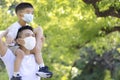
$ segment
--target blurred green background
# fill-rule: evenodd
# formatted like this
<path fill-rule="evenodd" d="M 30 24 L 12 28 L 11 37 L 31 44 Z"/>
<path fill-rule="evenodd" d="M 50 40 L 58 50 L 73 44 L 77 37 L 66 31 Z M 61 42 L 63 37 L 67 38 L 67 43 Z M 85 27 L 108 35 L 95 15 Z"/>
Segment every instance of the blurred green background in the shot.
<path fill-rule="evenodd" d="M 35 17 L 33 22 L 30 25 L 34 26 L 32 27 L 42 26 L 42 27 L 44 31 L 45 39 L 46 37 L 45 42 L 43 50 L 43 57 L 45 64 L 49 66 L 50 70 L 54 73 L 53 77 L 49 79 L 41 79 L 44 80 L 120 80 L 120 32 L 119 34 L 120 26 L 120 18 L 120 1 L 118 0 L 0 0 L 0 30 L 4 30 L 17 20 L 17 18 L 14 11 L 16 5 L 20 3 L 21 2 L 30 2 L 34 7 L 35 12 L 34 13 Z M 0 59 L 0 80 L 8 80 L 8 76 L 4 65 Z"/>

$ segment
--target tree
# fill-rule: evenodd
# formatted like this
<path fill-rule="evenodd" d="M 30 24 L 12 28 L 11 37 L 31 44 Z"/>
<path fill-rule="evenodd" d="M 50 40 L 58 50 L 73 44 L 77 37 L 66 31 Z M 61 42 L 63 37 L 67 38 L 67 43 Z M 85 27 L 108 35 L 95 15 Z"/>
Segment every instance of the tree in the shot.
<path fill-rule="evenodd" d="M 90 38 L 85 44 L 84 46 L 86 46 L 87 44 L 88 49 L 85 48 L 80 50 L 80 55 L 83 55 L 77 60 L 76 60 L 73 66 L 73 72 L 76 67 L 78 70 L 77 74 L 76 72 L 72 73 L 74 78 L 71 79 L 76 80 L 113 80 L 111 79 L 119 80 L 119 72 L 118 67 L 120 66 L 119 63 L 119 51 L 118 53 L 119 45 L 119 33 L 118 33 L 120 28 L 119 27 L 119 23 L 118 23 L 120 15 L 119 10 L 119 1 L 115 0 L 105 0 L 107 1 L 101 0 L 83 0 L 84 3 L 88 5 L 92 8 L 92 10 L 96 16 L 96 20 L 99 19 L 103 20 L 103 21 L 102 24 L 98 24 L 102 27 L 98 30 L 98 32 L 96 36 L 94 36 L 94 40 Z M 86 51 L 88 51 L 83 53 L 84 49 Z M 91 46 L 92 46 L 92 48 L 88 48 Z M 105 19 L 107 20 L 104 21 L 104 19 Z M 90 23 L 92 23 L 91 21 Z M 96 24 L 95 22 L 94 24 Z M 98 27 L 97 25 L 96 27 Z M 114 20 L 111 20 L 112 19 Z M 93 30 L 93 27 L 92 28 Z M 80 65 L 81 64 L 83 65 Z M 111 71 L 108 71 L 109 70 Z"/>
<path fill-rule="evenodd" d="M 54 72 L 54 76 L 49 80 L 67 80 L 74 79 L 79 80 L 80 78 L 79 77 L 82 71 L 84 74 L 88 74 L 87 71 L 89 72 L 91 69 L 97 71 L 101 70 L 101 71 L 100 75 L 104 75 L 101 79 L 109 80 L 111 79 L 110 75 L 110 71 L 105 69 L 101 69 L 100 68 L 98 63 L 95 68 L 91 68 L 93 65 L 93 61 L 97 58 L 103 59 L 104 54 L 106 54 L 113 50 L 117 53 L 119 53 L 119 46 L 118 48 L 120 36 L 119 35 L 119 5 L 120 5 L 119 0 L 53 0 L 25 0 L 24 1 L 32 3 L 34 6 L 35 10 L 34 14 L 35 14 L 34 22 L 31 25 L 34 27 L 38 27 L 36 26 L 41 25 L 43 28 L 46 39 L 43 51 L 43 55 L 45 64 L 49 66 L 52 71 Z M 1 8 L 0 9 L 0 14 L 1 14 L 0 18 L 1 30 L 5 29 L 11 24 L 17 20 L 17 19 L 14 13 L 14 9 L 17 4 L 23 1 L 24 0 L 3 0 L 0 3 Z M 94 54 L 90 56 L 89 52 L 90 53 L 88 49 L 90 49 Z M 93 72 L 93 76 L 96 77 L 97 73 L 94 73 L 94 71 Z M 75 74 L 71 74 L 71 69 L 72 71 Z M 85 66 L 89 68 L 90 66 L 90 69 L 85 68 Z M 84 55 L 81 58 L 80 55 Z M 78 68 L 78 67 L 82 67 L 83 68 Z M 81 76 L 84 78 L 84 75 Z M 0 74 L 0 78 L 1 80 L 1 76 Z M 86 76 L 90 77 L 90 75 Z M 84 73 L 83 69 L 84 71 L 86 69 Z M 74 72 L 77 71 L 79 72 Z"/>

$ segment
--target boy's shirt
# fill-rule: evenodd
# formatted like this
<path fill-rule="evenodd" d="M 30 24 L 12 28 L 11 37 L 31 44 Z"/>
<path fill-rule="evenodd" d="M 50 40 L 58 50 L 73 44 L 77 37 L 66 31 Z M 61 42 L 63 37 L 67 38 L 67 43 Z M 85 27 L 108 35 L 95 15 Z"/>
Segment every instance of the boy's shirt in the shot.
<path fill-rule="evenodd" d="M 18 22 L 13 23 L 9 28 L 8 26 L 8 34 L 7 35 L 12 37 L 14 40 L 16 38 L 18 30 L 21 26 Z"/>

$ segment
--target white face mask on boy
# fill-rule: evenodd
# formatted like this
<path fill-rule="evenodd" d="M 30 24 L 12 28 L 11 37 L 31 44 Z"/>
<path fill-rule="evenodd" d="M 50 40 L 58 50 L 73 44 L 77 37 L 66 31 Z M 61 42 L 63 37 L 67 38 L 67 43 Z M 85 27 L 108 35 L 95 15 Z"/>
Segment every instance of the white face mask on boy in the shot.
<path fill-rule="evenodd" d="M 36 43 L 36 41 L 35 37 L 31 37 L 33 36 L 24 38 L 24 40 L 25 44 L 23 45 L 26 49 L 31 50 L 35 47 Z"/>
<path fill-rule="evenodd" d="M 25 22 L 30 23 L 33 19 L 34 15 L 33 17 L 33 14 L 24 14 L 24 17 L 22 18 Z"/>

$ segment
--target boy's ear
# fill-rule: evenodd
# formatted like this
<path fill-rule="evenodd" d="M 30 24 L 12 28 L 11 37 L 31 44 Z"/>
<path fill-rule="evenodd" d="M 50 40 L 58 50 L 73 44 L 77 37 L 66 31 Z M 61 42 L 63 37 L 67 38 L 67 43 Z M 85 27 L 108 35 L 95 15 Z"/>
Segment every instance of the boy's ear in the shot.
<path fill-rule="evenodd" d="M 18 44 L 23 45 L 25 44 L 24 40 L 20 38 L 19 37 L 16 41 Z"/>
<path fill-rule="evenodd" d="M 23 17 L 23 13 L 19 13 L 17 14 L 21 17 Z"/>
<path fill-rule="evenodd" d="M 19 18 L 23 17 L 23 13 L 19 12 L 16 14 L 18 17 Z"/>

